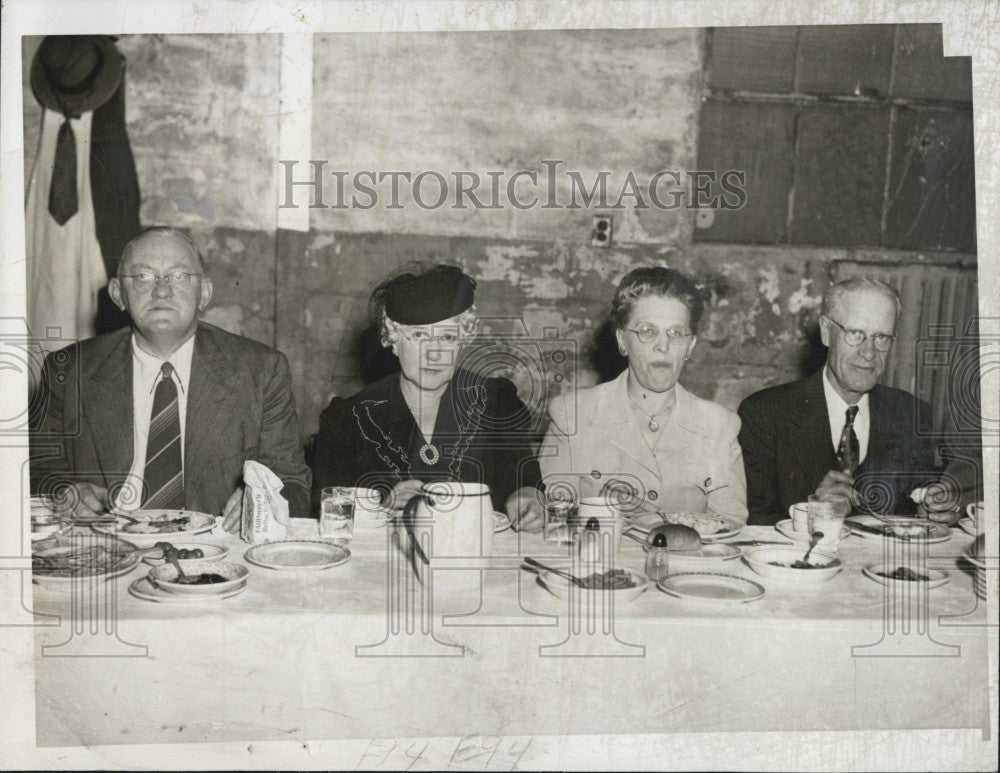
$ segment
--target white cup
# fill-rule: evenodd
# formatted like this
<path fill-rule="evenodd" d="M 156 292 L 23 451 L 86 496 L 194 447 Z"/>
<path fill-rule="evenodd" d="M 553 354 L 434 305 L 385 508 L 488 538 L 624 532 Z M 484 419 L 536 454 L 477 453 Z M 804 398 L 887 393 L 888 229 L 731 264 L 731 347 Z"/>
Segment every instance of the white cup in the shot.
<path fill-rule="evenodd" d="M 419 558 L 415 563 L 420 581 L 426 584 L 429 569 L 433 574 L 433 587 L 436 592 L 453 593 L 479 591 L 482 575 L 480 568 L 463 569 L 463 558 L 468 565 L 491 555 L 493 550 L 493 513 L 489 487 L 484 484 L 453 482 L 433 482 L 423 485 L 413 520 L 413 536 L 425 551 L 429 564 L 424 564 Z"/>
<path fill-rule="evenodd" d="M 793 531 L 801 533 L 809 533 L 809 522 L 808 503 L 803 502 L 794 504 L 790 506 L 788 512 L 792 521 Z"/>
<path fill-rule="evenodd" d="M 967 504 L 966 513 L 973 522 L 975 530 L 977 534 L 983 533 L 985 530 L 984 516 L 985 512 L 985 502 L 975 502 Z"/>
<path fill-rule="evenodd" d="M 580 530 L 585 530 L 591 518 L 596 518 L 598 523 L 599 531 L 611 533 L 611 542 L 616 553 L 620 548 L 622 536 L 624 529 L 624 517 L 618 508 L 604 496 L 586 497 L 580 500 L 576 528 Z"/>

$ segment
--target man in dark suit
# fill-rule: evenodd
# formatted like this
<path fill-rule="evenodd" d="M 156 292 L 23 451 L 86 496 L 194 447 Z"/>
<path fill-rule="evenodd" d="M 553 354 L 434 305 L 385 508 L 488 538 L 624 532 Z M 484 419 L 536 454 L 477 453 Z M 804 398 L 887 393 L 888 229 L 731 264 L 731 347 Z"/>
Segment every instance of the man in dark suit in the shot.
<path fill-rule="evenodd" d="M 238 528 L 242 497 L 241 477 L 245 460 L 255 460 L 271 469 L 282 481 L 291 516 L 309 515 L 310 472 L 305 464 L 286 357 L 269 347 L 197 321 L 212 297 L 212 285 L 196 247 L 186 236 L 170 228 L 153 228 L 137 237 L 125 247 L 118 275 L 109 283 L 109 294 L 118 307 L 129 313 L 133 327 L 79 342 L 49 356 L 43 373 L 43 403 L 32 432 L 32 491 L 55 495 L 76 517 L 92 517 L 109 509 L 188 509 L 223 516 L 227 529 Z"/>
<path fill-rule="evenodd" d="M 894 288 L 877 280 L 853 279 L 831 285 L 824 296 L 820 324 L 822 342 L 829 350 L 824 368 L 801 380 L 763 390 L 746 398 L 737 410 L 743 423 L 739 436 L 747 475 L 749 524 L 772 524 L 787 517 L 789 505 L 807 500 L 809 494 L 836 503 L 838 511 L 849 514 L 854 506 L 884 513 L 913 513 L 915 506 L 909 495 L 913 490 L 938 480 L 933 443 L 916 432 L 917 400 L 908 392 L 877 384 L 893 343 L 900 310 L 900 297 Z"/>

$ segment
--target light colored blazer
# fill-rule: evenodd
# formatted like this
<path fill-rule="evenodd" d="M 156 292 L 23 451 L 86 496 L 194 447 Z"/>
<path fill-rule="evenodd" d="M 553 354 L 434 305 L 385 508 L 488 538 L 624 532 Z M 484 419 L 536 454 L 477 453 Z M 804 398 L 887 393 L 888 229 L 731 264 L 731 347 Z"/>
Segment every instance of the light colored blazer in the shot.
<path fill-rule="evenodd" d="M 627 396 L 627 370 L 611 382 L 559 395 L 549 403 L 550 424 L 539 455 L 543 480 L 548 486 L 561 479 L 571 484 L 576 476 L 583 476 L 582 495 L 595 494 L 602 484 L 615 477 L 636 486 L 638 493 L 666 512 L 705 512 L 729 517 L 745 522 L 748 516 L 745 475 L 741 449 L 737 439 L 740 428 L 739 416 L 720 405 L 697 397 L 678 384 L 676 403 L 660 433 L 664 434 L 655 453 L 649 448 Z"/>

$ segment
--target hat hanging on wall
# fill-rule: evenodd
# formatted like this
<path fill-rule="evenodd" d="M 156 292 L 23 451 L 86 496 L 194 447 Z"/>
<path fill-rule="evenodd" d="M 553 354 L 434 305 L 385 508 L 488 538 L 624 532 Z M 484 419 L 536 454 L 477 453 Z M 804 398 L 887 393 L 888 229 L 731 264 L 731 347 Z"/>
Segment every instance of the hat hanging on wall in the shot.
<path fill-rule="evenodd" d="M 82 113 L 95 110 L 111 98 L 122 82 L 124 70 L 124 59 L 109 36 L 45 36 L 32 62 L 30 80 L 34 95 L 44 107 L 62 114 L 65 118 L 58 132 L 48 206 L 51 215 L 59 225 L 63 225 L 78 211 L 76 141 L 69 119 L 79 117 Z"/>
<path fill-rule="evenodd" d="M 46 36 L 42 41 L 32 61 L 30 79 L 32 89 L 39 102 L 45 107 L 71 117 L 77 117 L 84 112 L 93 110 L 105 103 L 120 85 L 124 71 L 124 59 L 109 36 L 93 35 L 89 36 Z"/>

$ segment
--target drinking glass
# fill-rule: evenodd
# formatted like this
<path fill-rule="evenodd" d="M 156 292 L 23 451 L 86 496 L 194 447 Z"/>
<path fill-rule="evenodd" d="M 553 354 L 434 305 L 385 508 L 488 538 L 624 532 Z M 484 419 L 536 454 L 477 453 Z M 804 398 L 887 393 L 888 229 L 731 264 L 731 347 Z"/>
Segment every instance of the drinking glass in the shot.
<path fill-rule="evenodd" d="M 545 541 L 567 544 L 571 542 L 571 535 L 569 527 L 570 522 L 576 520 L 578 509 L 577 502 L 565 492 L 561 491 L 546 497 L 543 527 L 543 536 Z"/>
<path fill-rule="evenodd" d="M 327 487 L 322 489 L 319 529 L 319 537 L 329 539 L 349 540 L 353 537 L 355 499 L 352 489 L 339 487 Z"/>

